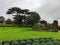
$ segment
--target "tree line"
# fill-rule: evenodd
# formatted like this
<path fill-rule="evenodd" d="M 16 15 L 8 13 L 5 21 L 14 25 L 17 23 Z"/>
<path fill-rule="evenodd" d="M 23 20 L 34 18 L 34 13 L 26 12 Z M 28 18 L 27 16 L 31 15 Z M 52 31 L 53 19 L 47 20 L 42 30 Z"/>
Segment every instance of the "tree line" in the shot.
<path fill-rule="evenodd" d="M 31 11 L 27 9 L 22 9 L 17 7 L 13 7 L 9 9 L 8 10 L 6 13 L 6 14 L 11 15 L 13 16 L 13 20 L 9 19 L 5 20 L 6 19 L 2 16 L 0 16 L 0 23 L 5 24 L 3 23 L 8 24 L 13 24 L 17 26 L 25 26 L 33 28 L 35 30 L 51 30 L 56 31 L 60 30 L 60 26 L 58 26 L 58 21 L 56 20 L 52 21 L 54 22 L 50 24 L 51 23 L 46 23 L 48 22 L 44 20 L 40 20 L 41 18 L 39 14 L 39 13 L 32 11 Z"/>

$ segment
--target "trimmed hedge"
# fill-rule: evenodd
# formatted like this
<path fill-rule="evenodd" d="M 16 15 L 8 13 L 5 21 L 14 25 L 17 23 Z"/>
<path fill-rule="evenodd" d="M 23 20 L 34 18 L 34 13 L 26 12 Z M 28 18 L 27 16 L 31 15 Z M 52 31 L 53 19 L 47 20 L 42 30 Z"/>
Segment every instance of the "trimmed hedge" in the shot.
<path fill-rule="evenodd" d="M 2 41 L 2 44 L 0 45 L 60 45 L 60 40 L 59 39 L 47 38 L 36 38 L 34 39 L 27 39 L 19 40 L 7 41 Z"/>

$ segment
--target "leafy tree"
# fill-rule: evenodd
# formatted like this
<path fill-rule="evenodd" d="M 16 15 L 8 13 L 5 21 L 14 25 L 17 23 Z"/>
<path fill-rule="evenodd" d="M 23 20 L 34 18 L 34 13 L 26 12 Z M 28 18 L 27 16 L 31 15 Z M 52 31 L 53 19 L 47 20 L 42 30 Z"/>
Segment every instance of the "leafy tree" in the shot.
<path fill-rule="evenodd" d="M 39 14 L 36 12 L 29 12 L 29 14 L 26 19 L 25 21 L 27 22 L 25 23 L 29 25 L 29 23 L 31 27 L 32 26 L 36 23 L 38 23 L 40 19 L 41 19 Z"/>
<path fill-rule="evenodd" d="M 14 8 L 8 9 L 7 14 L 15 14 L 12 16 L 14 16 L 13 20 L 14 18 L 14 23 L 19 24 L 17 25 L 22 24 L 22 20 L 24 19 L 26 14 L 28 13 L 26 12 L 30 10 L 26 9 L 23 9 L 23 10 L 17 7 L 12 7 Z"/>
<path fill-rule="evenodd" d="M 47 21 L 43 20 L 39 22 L 42 24 L 43 24 L 47 25 Z"/>
<path fill-rule="evenodd" d="M 40 20 L 40 17 L 38 13 L 34 12 L 29 12 L 29 10 L 27 9 L 21 9 L 17 7 L 13 7 L 13 8 L 8 9 L 7 14 L 15 14 L 12 16 L 14 16 L 13 20 L 14 18 L 14 23 L 18 25 L 22 25 L 23 22 L 28 25 L 29 24 L 31 24 L 31 26 L 36 23 Z"/>
<path fill-rule="evenodd" d="M 49 24 L 48 22 L 47 26 L 47 30 L 51 30 L 52 28 L 52 24 Z"/>
<path fill-rule="evenodd" d="M 12 24 L 14 22 L 10 19 L 7 19 L 6 22 L 6 24 Z"/>
<path fill-rule="evenodd" d="M 17 7 L 13 7 L 9 9 L 8 8 L 7 14 L 12 14 L 19 15 L 21 13 L 21 9 Z"/>
<path fill-rule="evenodd" d="M 56 31 L 58 30 L 58 21 L 56 20 L 54 20 L 52 26 L 53 26 L 53 30 Z"/>
<path fill-rule="evenodd" d="M 0 16 L 0 23 L 2 23 L 3 24 L 5 20 L 6 19 L 2 16 Z"/>

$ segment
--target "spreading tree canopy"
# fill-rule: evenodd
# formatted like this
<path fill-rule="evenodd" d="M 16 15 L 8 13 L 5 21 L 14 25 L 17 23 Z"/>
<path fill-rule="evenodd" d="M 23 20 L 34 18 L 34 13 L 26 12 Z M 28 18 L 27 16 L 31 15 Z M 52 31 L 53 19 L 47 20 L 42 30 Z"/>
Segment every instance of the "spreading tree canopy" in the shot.
<path fill-rule="evenodd" d="M 32 12 L 27 9 L 22 9 L 17 7 L 13 7 L 9 9 L 8 8 L 7 14 L 12 14 L 14 16 L 13 20 L 14 18 L 14 23 L 20 25 L 18 24 L 22 25 L 23 21 L 25 24 L 31 24 L 32 25 L 36 23 L 40 20 L 40 15 L 36 12 Z"/>

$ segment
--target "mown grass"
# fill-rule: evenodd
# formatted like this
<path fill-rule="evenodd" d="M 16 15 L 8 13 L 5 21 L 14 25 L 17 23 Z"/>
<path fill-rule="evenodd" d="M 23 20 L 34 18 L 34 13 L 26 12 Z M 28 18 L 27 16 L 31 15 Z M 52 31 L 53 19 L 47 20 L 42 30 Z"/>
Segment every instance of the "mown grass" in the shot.
<path fill-rule="evenodd" d="M 57 32 L 44 32 L 36 31 L 32 31 L 32 29 L 31 28 L 21 27 L 0 27 L 0 41 L 5 40 L 16 40 L 21 39 L 34 38 L 46 38 L 44 37 L 49 38 L 51 38 L 60 39 L 60 34 Z"/>

